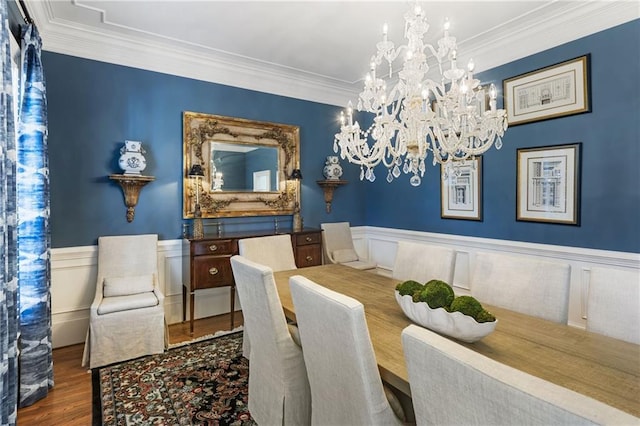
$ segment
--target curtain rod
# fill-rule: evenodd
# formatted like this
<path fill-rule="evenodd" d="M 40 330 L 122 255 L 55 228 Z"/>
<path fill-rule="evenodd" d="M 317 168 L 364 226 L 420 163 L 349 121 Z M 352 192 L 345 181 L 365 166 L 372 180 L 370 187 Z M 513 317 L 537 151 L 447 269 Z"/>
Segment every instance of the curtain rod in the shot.
<path fill-rule="evenodd" d="M 24 19 L 27 24 L 35 24 L 29 13 L 29 12 L 25 4 L 24 0 L 18 0 L 18 2 L 20 9 L 21 9 L 24 16 Z"/>

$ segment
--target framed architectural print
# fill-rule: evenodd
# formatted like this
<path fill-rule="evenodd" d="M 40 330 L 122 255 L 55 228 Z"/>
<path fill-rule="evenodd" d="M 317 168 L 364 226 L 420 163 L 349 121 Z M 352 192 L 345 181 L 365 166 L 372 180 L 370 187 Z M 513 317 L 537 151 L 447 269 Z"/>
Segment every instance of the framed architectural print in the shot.
<path fill-rule="evenodd" d="M 468 160 L 454 168 L 441 167 L 441 217 L 451 219 L 482 220 L 482 157 L 477 157 L 476 159 Z"/>
<path fill-rule="evenodd" d="M 590 55 L 585 55 L 580 57 L 508 79 L 503 81 L 504 100 L 509 126 L 583 113 L 591 111 L 590 100 L 589 71 Z"/>
<path fill-rule="evenodd" d="M 579 225 L 580 177 L 580 155 L 581 143 L 565 145 L 521 149 L 517 149 L 517 220 Z"/>

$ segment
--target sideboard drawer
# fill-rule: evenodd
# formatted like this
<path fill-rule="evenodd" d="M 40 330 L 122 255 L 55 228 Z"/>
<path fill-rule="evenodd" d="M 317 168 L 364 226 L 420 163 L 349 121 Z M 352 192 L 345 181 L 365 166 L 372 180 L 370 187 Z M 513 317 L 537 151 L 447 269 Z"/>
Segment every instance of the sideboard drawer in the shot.
<path fill-rule="evenodd" d="M 321 243 L 321 232 L 314 232 L 312 233 L 307 233 L 294 235 L 296 240 L 295 245 L 298 246 L 317 244 Z"/>
<path fill-rule="evenodd" d="M 193 246 L 193 252 L 195 256 L 202 255 L 231 255 L 237 253 L 237 241 L 233 239 L 218 239 L 220 240 L 215 240 L 196 242 L 192 242 Z"/>
<path fill-rule="evenodd" d="M 194 274 L 192 278 L 192 284 L 194 289 L 203 289 L 215 287 L 233 285 L 233 275 L 230 262 L 230 256 L 198 256 L 193 259 Z"/>
<path fill-rule="evenodd" d="M 308 267 L 313 266 L 317 266 L 322 264 L 322 250 L 321 245 L 315 244 L 317 245 L 308 245 L 298 246 L 295 255 L 296 264 L 298 268 Z"/>

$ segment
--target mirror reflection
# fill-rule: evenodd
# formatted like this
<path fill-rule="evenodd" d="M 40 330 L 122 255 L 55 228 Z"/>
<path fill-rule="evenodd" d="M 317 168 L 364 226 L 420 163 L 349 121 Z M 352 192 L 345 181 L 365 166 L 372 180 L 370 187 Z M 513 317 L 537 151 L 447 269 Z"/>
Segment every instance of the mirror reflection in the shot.
<path fill-rule="evenodd" d="M 277 192 L 279 187 L 278 148 L 260 145 L 235 144 L 220 142 L 210 142 L 210 173 L 211 191 L 254 192 Z"/>

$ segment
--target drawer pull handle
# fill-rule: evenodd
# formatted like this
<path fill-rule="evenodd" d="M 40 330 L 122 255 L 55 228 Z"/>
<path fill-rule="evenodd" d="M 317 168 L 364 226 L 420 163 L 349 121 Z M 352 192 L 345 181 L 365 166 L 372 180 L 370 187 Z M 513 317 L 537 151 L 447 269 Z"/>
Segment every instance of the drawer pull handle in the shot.
<path fill-rule="evenodd" d="M 313 257 L 311 256 L 306 256 L 306 260 L 309 262 L 311 262 L 313 259 Z"/>
<path fill-rule="evenodd" d="M 210 275 L 214 275 L 218 274 L 219 271 L 218 270 L 216 267 L 213 267 L 209 269 L 209 273 Z"/>
<path fill-rule="evenodd" d="M 218 248 L 215 244 L 211 244 L 213 245 L 209 246 L 209 250 L 213 252 L 217 250 Z"/>
<path fill-rule="evenodd" d="M 311 242 L 312 240 L 312 238 L 308 236 L 307 235 L 306 240 L 307 242 Z"/>

